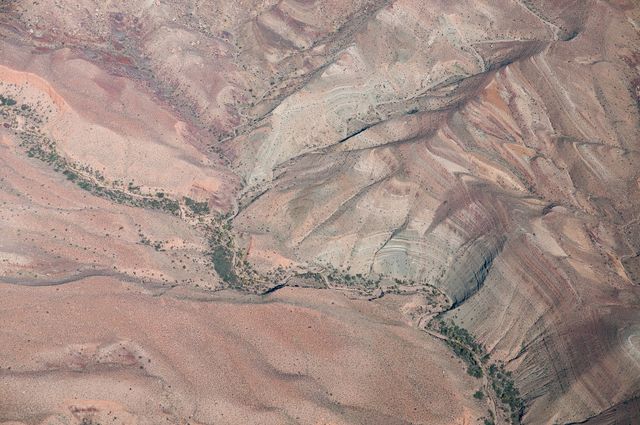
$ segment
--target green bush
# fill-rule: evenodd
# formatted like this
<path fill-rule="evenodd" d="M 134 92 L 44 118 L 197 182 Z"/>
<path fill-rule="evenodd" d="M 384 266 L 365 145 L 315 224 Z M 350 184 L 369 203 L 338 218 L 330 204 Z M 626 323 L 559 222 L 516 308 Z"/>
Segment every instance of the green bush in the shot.
<path fill-rule="evenodd" d="M 208 204 L 208 202 L 198 202 L 190 198 L 186 197 L 184 198 L 186 206 L 195 214 L 198 215 L 209 214 L 210 210 Z"/>
<path fill-rule="evenodd" d="M 66 169 L 63 173 L 67 178 L 67 179 L 71 181 L 75 181 L 78 177 L 78 175 L 71 171 L 67 170 Z"/>
<path fill-rule="evenodd" d="M 92 191 L 93 187 L 93 186 L 90 182 L 83 180 L 82 180 L 78 182 L 78 186 L 83 189 L 88 191 Z"/>
<path fill-rule="evenodd" d="M 451 347 L 455 354 L 467 364 L 467 373 L 472 376 L 479 378 L 483 376 L 483 369 L 476 359 L 479 357 L 483 364 L 489 360 L 489 357 L 482 345 L 476 342 L 471 334 L 465 329 L 460 327 L 453 323 L 447 323 L 442 320 L 435 322 L 440 333 L 447 337 L 446 343 Z M 503 364 L 494 364 L 490 365 L 487 371 L 489 376 L 492 387 L 502 404 L 507 407 L 510 414 L 511 423 L 515 425 L 520 424 L 520 420 L 524 412 L 525 406 L 513 379 L 510 372 L 505 370 Z M 481 391 L 477 391 L 473 396 L 479 399 L 484 396 Z M 489 423 L 493 424 L 493 419 L 485 419 L 485 424 Z"/>
<path fill-rule="evenodd" d="M 212 255 L 211 253 L 214 268 L 216 272 L 225 283 L 237 283 L 237 278 L 233 263 L 233 254 L 230 250 L 223 246 L 218 246 L 213 249 Z"/>
<path fill-rule="evenodd" d="M 0 106 L 12 106 L 16 104 L 17 103 L 14 99 L 0 95 Z"/>
<path fill-rule="evenodd" d="M 439 321 L 439 331 L 448 338 L 446 342 L 453 350 L 455 354 L 467 364 L 467 373 L 476 378 L 482 378 L 483 372 L 481 367 L 476 359 L 476 354 L 481 355 L 485 352 L 480 344 L 476 343 L 468 331 L 452 323 L 448 324 L 443 321 Z"/>
<path fill-rule="evenodd" d="M 524 410 L 524 402 L 520 396 L 519 392 L 515 385 L 510 372 L 504 370 L 502 365 L 499 366 L 491 365 L 489 372 L 491 379 L 493 388 L 502 403 L 508 406 L 511 412 L 510 416 L 513 424 L 519 424 Z"/>

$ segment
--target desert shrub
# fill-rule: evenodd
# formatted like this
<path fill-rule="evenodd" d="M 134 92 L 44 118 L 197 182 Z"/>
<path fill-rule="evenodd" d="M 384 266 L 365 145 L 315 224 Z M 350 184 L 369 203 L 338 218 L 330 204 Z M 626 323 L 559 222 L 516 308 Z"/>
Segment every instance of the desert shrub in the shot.
<path fill-rule="evenodd" d="M 85 180 L 82 180 L 78 182 L 78 186 L 84 190 L 91 191 L 92 191 L 93 187 L 93 185 L 89 182 Z"/>
<path fill-rule="evenodd" d="M 439 321 L 439 331 L 447 337 L 446 343 L 451 347 L 455 354 L 467 364 L 467 373 L 472 376 L 478 378 L 483 376 L 482 368 L 476 359 L 476 354 L 480 355 L 484 354 L 484 350 L 480 344 L 478 344 L 467 330 L 452 323 L 448 324 L 443 321 Z"/>
<path fill-rule="evenodd" d="M 15 99 L 8 97 L 7 97 L 0 95 L 0 106 L 12 106 L 16 104 L 17 103 Z"/>
<path fill-rule="evenodd" d="M 199 215 L 208 214 L 210 211 L 208 204 L 208 202 L 199 202 L 187 197 L 184 198 L 185 202 L 185 205 L 195 214 Z"/>
<path fill-rule="evenodd" d="M 71 181 L 75 181 L 78 177 L 78 175 L 73 172 L 69 170 L 65 170 L 63 173 L 66 177 L 67 179 Z"/>
<path fill-rule="evenodd" d="M 491 378 L 492 386 L 496 394 L 503 404 L 509 407 L 511 422 L 514 424 L 519 424 L 524 410 L 524 402 L 520 396 L 519 392 L 515 385 L 510 372 L 504 370 L 503 365 L 491 365 L 489 372 Z"/>
<path fill-rule="evenodd" d="M 306 272 L 299 275 L 299 276 L 303 278 L 313 280 L 317 282 L 322 282 L 323 280 L 322 276 L 320 273 L 312 272 Z"/>
<path fill-rule="evenodd" d="M 213 250 L 211 255 L 215 271 L 225 283 L 237 283 L 237 278 L 233 263 L 233 254 L 230 250 L 223 246 L 216 246 Z"/>

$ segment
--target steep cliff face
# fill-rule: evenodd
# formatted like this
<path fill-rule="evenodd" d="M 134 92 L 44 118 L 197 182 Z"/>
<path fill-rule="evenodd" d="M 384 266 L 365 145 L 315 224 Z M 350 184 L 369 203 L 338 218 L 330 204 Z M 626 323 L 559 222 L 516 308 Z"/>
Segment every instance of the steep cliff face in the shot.
<path fill-rule="evenodd" d="M 402 282 L 415 295 L 426 288 L 447 295 L 451 308 L 442 316 L 466 328 L 512 375 L 525 404 L 523 423 L 609 423 L 639 416 L 640 362 L 640 8 L 634 1 L 420 1 L 137 1 L 120 4 L 87 0 L 73 2 L 16 0 L 0 4 L 0 99 L 3 175 L 2 282 L 24 285 L 49 285 L 103 278 L 142 287 L 154 294 L 173 294 L 189 306 L 189 292 L 227 288 L 265 290 L 311 272 L 318 286 L 338 287 L 332 276 L 347 276 L 350 287 L 364 281 L 382 294 L 388 282 Z M 273 417 L 273 422 L 300 414 L 309 422 L 318 412 L 344 422 L 396 417 L 400 422 L 448 421 L 446 415 L 404 414 L 413 404 L 392 403 L 377 411 L 380 400 L 357 401 L 359 410 L 342 411 L 301 384 L 290 391 L 311 394 L 317 408 Z M 458 421 L 483 415 L 480 402 L 446 398 Z M 464 391 L 467 377 L 458 377 L 442 392 Z M 406 312 L 417 300 L 401 298 L 390 303 Z M 282 400 L 264 399 L 265 407 L 284 410 Z M 194 406 L 182 400 L 174 419 Z M 309 375 L 316 380 L 328 379 L 320 368 Z M 406 387 L 396 383 L 406 396 L 422 386 Z M 144 342 L 161 351 L 162 340 Z M 371 383 L 358 375 L 360 390 Z M 129 339 L 143 337 L 122 329 Z M 331 308 L 314 304 L 311 311 Z M 365 342 L 353 351 L 366 352 Z M 73 183 L 92 193 L 83 195 Z M 385 330 L 365 327 L 372 334 Z"/>
<path fill-rule="evenodd" d="M 433 283 L 459 306 L 450 313 L 511 367 L 528 404 L 527 423 L 577 422 L 637 395 L 639 381 L 628 373 L 638 368 L 638 353 L 633 330 L 638 320 L 637 240 L 638 170 L 638 112 L 636 87 L 638 35 L 633 18 L 638 10 L 604 3 L 569 5 L 561 12 L 541 4 L 522 12 L 517 4 L 505 8 L 524 20 L 515 30 L 501 27 L 507 20 L 496 19 L 495 26 L 481 34 L 474 32 L 473 19 L 464 19 L 452 34 L 440 34 L 430 16 L 446 22 L 446 11 L 422 10 L 422 24 L 417 29 L 399 18 L 418 6 L 399 2 L 379 13 L 347 53 L 301 92 L 279 106 L 257 142 L 262 147 L 251 161 L 247 180 L 276 164 L 277 177 L 267 176 L 268 188 L 237 217 L 236 225 L 251 235 L 252 249 L 273 250 L 304 263 L 327 263 L 363 273 L 382 273 Z M 400 31 L 389 22 L 402 22 L 402 31 L 417 45 L 425 46 L 405 61 L 386 58 L 366 43 Z M 437 69 L 447 77 L 429 85 Z M 384 100 L 385 87 L 393 87 L 393 100 Z M 437 42 L 450 43 L 441 55 Z M 244 139 L 235 141 L 242 157 Z M 419 34 L 421 28 L 432 28 L 432 33 Z"/>
<path fill-rule="evenodd" d="M 400 1 L 378 13 L 352 47 L 303 90 L 275 109 L 260 137 L 236 138 L 238 155 L 243 158 L 245 139 L 260 145 L 246 175 L 249 182 L 276 165 L 277 177 L 267 176 L 267 189 L 236 218 L 236 225 L 251 235 L 252 249 L 274 250 L 298 261 L 326 263 L 364 273 L 382 273 L 431 282 L 446 292 L 459 307 L 450 312 L 511 366 L 530 406 L 526 418 L 533 423 L 578 421 L 637 394 L 638 379 L 624 376 L 637 368 L 638 354 L 631 331 L 638 319 L 637 258 L 638 153 L 637 56 L 637 10 L 618 4 L 567 5 L 562 11 L 546 4 L 504 6 L 521 21 L 517 29 L 505 28 L 511 20 L 496 18 L 491 29 L 478 34 L 472 16 L 453 26 L 445 10 L 424 8 L 416 27 L 400 19 L 420 7 Z M 399 53 L 406 44 L 425 46 L 403 59 L 383 55 L 366 43 L 401 31 L 413 43 L 380 43 Z M 437 22 L 452 30 L 439 32 Z M 394 94 L 385 100 L 386 87 Z"/>

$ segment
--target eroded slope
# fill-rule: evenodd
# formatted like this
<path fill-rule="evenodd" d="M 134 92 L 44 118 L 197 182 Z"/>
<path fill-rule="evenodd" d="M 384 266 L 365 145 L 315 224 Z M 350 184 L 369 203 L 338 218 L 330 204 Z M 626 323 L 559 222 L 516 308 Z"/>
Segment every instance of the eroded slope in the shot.
<path fill-rule="evenodd" d="M 4 3 L 1 10 L 2 170 L 2 282 L 26 286 L 53 285 L 99 312 L 91 330 L 111 321 L 105 299 L 130 311 L 139 305 L 138 330 L 121 323 L 110 333 L 62 340 L 67 351 L 84 346 L 87 380 L 70 378 L 70 398 L 88 392 L 86 385 L 132 379 L 135 364 L 105 366 L 97 359 L 110 356 L 120 340 L 131 350 L 163 351 L 168 343 L 145 317 L 160 315 L 154 295 L 170 300 L 164 331 L 177 332 L 186 308 L 194 323 L 211 318 L 224 329 L 254 322 L 236 309 L 258 312 L 266 299 L 213 302 L 199 291 L 233 287 L 260 292 L 289 285 L 324 287 L 284 300 L 267 319 L 275 322 L 289 306 L 340 290 L 352 297 L 383 298 L 422 327 L 436 311 L 468 329 L 494 362 L 502 362 L 521 393 L 524 423 L 605 422 L 637 414 L 640 258 L 638 138 L 640 11 L 632 1 L 525 1 L 459 2 L 437 1 L 128 2 L 121 5 L 85 0 L 76 4 L 49 1 Z M 469 397 L 480 383 L 463 376 L 464 370 L 449 360 L 442 344 L 413 335 L 431 348 L 384 340 L 396 332 L 377 328 L 380 302 L 357 301 L 344 314 L 315 304 L 311 308 L 335 318 L 336 327 L 322 324 L 328 335 L 359 335 L 352 354 L 374 353 L 363 372 L 394 360 L 397 390 L 414 401 L 366 399 L 382 382 L 356 375 L 358 401 L 345 392 L 329 403 L 308 380 L 337 389 L 318 357 L 325 346 L 318 332 L 302 350 L 317 368 L 308 379 L 258 378 L 260 385 L 282 387 L 286 395 L 266 396 L 247 380 L 211 391 L 157 388 L 144 374 L 134 379 L 154 403 L 139 410 L 122 403 L 126 388 L 110 384 L 82 409 L 126 409 L 122 421 L 195 420 L 207 423 L 225 412 L 227 422 L 302 421 L 470 423 L 492 409 L 498 422 L 508 419 L 488 400 L 478 402 Z M 255 371 L 291 338 L 295 319 L 269 329 L 252 329 L 259 359 L 238 348 L 231 356 L 248 362 L 242 370 Z M 38 403 L 19 397 L 11 398 L 12 419 L 36 420 L 76 409 L 47 392 Z M 184 383 L 211 364 L 200 356 L 216 344 L 206 338 L 165 359 L 166 368 L 194 361 L 185 377 L 162 378 Z M 62 313 L 30 353 L 49 353 L 47 334 L 71 334 L 72 324 L 89 319 Z M 6 306 L 42 297 L 54 289 L 6 288 Z M 19 335 L 9 332 L 4 360 L 15 368 Z M 433 354 L 425 368 L 442 368 L 447 379 L 439 380 L 419 366 L 425 350 Z M 50 383 L 57 378 L 44 374 L 41 364 L 27 364 L 24 369 Z M 9 373 L 12 392 L 35 382 Z M 58 354 L 52 356 L 65 374 L 79 373 Z M 331 363 L 352 372 L 353 359 L 348 355 Z M 216 407 L 198 397 L 224 398 L 230 405 Z M 285 401 L 298 397 L 304 411 L 292 412 Z M 16 330 L 39 323 L 29 312 Z M 29 419 L 15 413 L 28 404 L 35 414 Z M 435 381 L 444 387 L 423 393 L 425 382 Z M 276 329 L 287 336 L 277 341 L 268 339 Z M 91 291 L 107 292 L 102 303 Z M 244 376 L 231 370 L 224 380 Z"/>

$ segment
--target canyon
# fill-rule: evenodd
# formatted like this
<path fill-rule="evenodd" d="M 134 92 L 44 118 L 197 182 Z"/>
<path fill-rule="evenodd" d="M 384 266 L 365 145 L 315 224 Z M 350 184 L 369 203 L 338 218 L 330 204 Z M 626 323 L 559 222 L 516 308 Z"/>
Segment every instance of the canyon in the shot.
<path fill-rule="evenodd" d="M 503 424 L 635 424 L 640 418 L 640 8 L 634 0 L 485 0 L 481 1 L 409 0 L 138 0 L 125 2 L 37 0 L 0 1 L 0 415 L 1 424 Z"/>

